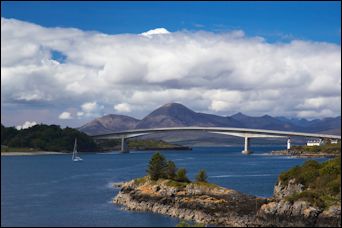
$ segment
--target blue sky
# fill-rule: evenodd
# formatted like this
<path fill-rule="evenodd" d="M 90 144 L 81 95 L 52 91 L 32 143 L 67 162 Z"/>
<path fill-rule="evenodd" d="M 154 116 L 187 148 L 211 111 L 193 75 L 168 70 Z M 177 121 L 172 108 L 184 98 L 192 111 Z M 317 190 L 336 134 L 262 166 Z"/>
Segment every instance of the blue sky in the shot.
<path fill-rule="evenodd" d="M 172 32 L 184 29 L 189 30 L 202 30 L 218 32 L 242 29 L 248 36 L 262 36 L 270 42 L 280 41 L 284 42 L 293 38 L 300 39 L 340 43 L 341 13 L 341 2 L 335 2 L 209 2 L 28 2 L 5 2 L 2 3 L 2 16 L 8 18 L 14 18 L 35 23 L 47 27 L 74 27 L 84 30 L 94 30 L 109 34 L 128 33 L 140 33 L 158 27 L 163 27 Z"/>
<path fill-rule="evenodd" d="M 172 102 L 179 102 L 196 111 L 226 116 L 240 112 L 253 116 L 269 115 L 312 119 L 341 116 L 341 2 L 107 2 L 27 2 L 6 1 L 1 3 L 1 122 L 7 126 L 37 123 L 59 124 L 65 126 L 79 127 L 93 119 L 108 114 L 118 114 L 131 116 L 140 119 L 159 106 Z"/>

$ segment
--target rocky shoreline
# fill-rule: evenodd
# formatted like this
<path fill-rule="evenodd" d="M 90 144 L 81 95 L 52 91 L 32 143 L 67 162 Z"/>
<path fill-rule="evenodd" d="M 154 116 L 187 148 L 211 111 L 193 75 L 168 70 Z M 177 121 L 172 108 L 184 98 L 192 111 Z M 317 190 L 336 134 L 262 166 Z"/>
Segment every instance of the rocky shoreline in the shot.
<path fill-rule="evenodd" d="M 332 227 L 337 226 L 341 227 L 341 205 L 335 205 L 325 209 L 315 207 L 304 201 L 287 202 L 284 198 L 294 192 L 298 192 L 302 191 L 302 186 L 297 184 L 292 180 L 285 187 L 280 182 L 275 186 L 273 198 L 261 198 L 241 193 L 234 190 L 223 188 L 212 184 L 204 183 L 195 183 L 183 184 L 165 179 L 156 181 L 151 181 L 146 177 L 137 180 L 133 180 L 122 184 L 120 191 L 113 200 L 113 203 L 124 206 L 126 210 L 147 211 L 163 214 L 182 219 L 195 221 L 199 223 L 221 226 L 232 226 L 236 227 L 255 226 L 328 226 Z"/>
<path fill-rule="evenodd" d="M 320 157 L 333 158 L 338 156 L 338 154 L 325 153 L 321 152 L 317 153 L 312 153 L 304 151 L 294 150 L 279 150 L 277 151 L 273 151 L 268 155 L 277 156 L 289 156 L 301 158 L 311 158 Z"/>

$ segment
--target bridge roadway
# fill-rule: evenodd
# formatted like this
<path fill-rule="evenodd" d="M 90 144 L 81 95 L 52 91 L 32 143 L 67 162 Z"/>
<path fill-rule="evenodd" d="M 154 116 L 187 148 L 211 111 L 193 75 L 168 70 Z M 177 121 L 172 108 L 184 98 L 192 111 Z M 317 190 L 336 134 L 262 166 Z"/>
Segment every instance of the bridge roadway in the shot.
<path fill-rule="evenodd" d="M 128 130 L 115 132 L 106 134 L 95 135 L 91 136 L 95 139 L 110 139 L 121 138 L 121 152 L 125 153 L 129 151 L 126 139 L 150 134 L 167 132 L 182 131 L 192 131 L 203 132 L 236 136 L 245 138 L 244 150 L 241 152 L 244 154 L 250 154 L 251 152 L 249 149 L 250 142 L 250 138 L 265 137 L 284 137 L 288 138 L 287 143 L 287 149 L 290 149 L 291 145 L 290 137 L 295 136 L 315 138 L 326 139 L 334 139 L 341 140 L 341 136 L 335 135 L 321 134 L 298 132 L 283 131 L 273 130 L 255 129 L 241 128 L 235 128 L 213 127 L 170 127 L 166 128 L 160 128 L 142 129 Z"/>

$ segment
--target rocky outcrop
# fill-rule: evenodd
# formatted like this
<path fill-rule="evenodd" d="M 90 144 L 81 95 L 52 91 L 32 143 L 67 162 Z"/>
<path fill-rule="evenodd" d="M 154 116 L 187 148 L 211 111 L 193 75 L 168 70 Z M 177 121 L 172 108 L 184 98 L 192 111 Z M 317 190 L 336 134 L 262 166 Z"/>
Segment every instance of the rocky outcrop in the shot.
<path fill-rule="evenodd" d="M 337 227 L 341 227 L 341 205 L 337 206 L 338 205 L 334 205 L 332 206 L 331 206 L 318 215 L 318 217 L 316 221 L 316 225 L 322 227 L 333 226 Z"/>
<path fill-rule="evenodd" d="M 256 216 L 258 221 L 256 222 L 259 224 L 263 224 L 263 226 L 283 226 L 316 227 L 341 227 L 341 206 L 334 205 L 324 210 L 323 209 L 311 206 L 308 202 L 304 201 L 296 201 L 292 203 L 288 201 L 284 200 L 275 201 L 262 205 Z"/>
<path fill-rule="evenodd" d="M 180 183 L 168 180 L 161 180 L 154 182 L 145 177 L 145 178 L 124 183 L 121 187 L 121 190 L 113 200 L 114 203 L 122 205 L 129 210 L 144 211 L 149 211 L 188 220 L 193 220 L 199 223 L 226 226 L 242 227 L 247 226 L 341 226 L 341 206 L 333 206 L 325 210 L 315 207 L 304 201 L 296 201 L 292 203 L 284 199 L 296 192 L 301 192 L 304 187 L 300 184 L 296 184 L 294 180 L 289 180 L 286 186 L 279 182 L 275 187 L 273 197 L 268 199 L 264 198 L 260 198 L 210 184 L 204 183 L 189 183 L 191 184 Z"/>
<path fill-rule="evenodd" d="M 138 184 L 134 181 L 128 182 L 123 185 L 118 195 L 114 198 L 113 202 L 117 204 L 124 205 L 126 209 L 130 210 L 145 211 L 149 211 L 172 216 L 187 220 L 193 220 L 199 223 L 208 224 L 213 224 L 225 226 L 246 226 L 252 224 L 255 219 L 256 212 L 266 200 L 252 196 L 243 194 L 236 191 L 206 184 L 196 184 L 192 183 L 185 186 L 169 186 L 174 183 L 166 180 L 155 182 L 147 181 L 142 184 Z"/>
<path fill-rule="evenodd" d="M 303 201 L 298 201 L 291 203 L 285 200 L 280 200 L 282 201 L 268 203 L 263 205 L 259 211 L 257 217 L 260 223 L 264 224 L 266 226 L 297 226 L 301 227 L 306 226 L 316 226 L 316 221 L 318 216 L 321 212 L 321 210 L 317 208 L 310 206 L 307 202 Z"/>
<path fill-rule="evenodd" d="M 268 203 L 262 205 L 256 216 L 259 224 L 263 224 L 265 226 L 278 226 L 323 227 L 341 227 L 341 206 L 335 205 L 325 209 L 313 206 L 308 202 L 302 200 L 298 200 L 293 202 L 288 201 L 285 199 L 295 193 L 299 193 L 304 190 L 304 186 L 300 183 L 296 183 L 294 179 L 290 179 L 286 185 L 280 181 L 275 185 L 273 199 Z"/>
<path fill-rule="evenodd" d="M 299 193 L 303 191 L 304 187 L 302 184 L 298 183 L 295 182 L 295 179 L 292 179 L 288 181 L 287 185 L 285 185 L 280 181 L 275 185 L 274 189 L 274 193 L 273 195 L 275 199 L 280 200 L 295 193 Z"/>

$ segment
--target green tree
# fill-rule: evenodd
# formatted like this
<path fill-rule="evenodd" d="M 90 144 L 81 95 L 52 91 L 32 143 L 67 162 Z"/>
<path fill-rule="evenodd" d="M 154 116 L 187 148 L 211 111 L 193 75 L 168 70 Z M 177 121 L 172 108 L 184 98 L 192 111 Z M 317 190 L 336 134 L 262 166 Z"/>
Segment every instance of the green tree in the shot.
<path fill-rule="evenodd" d="M 150 159 L 147 172 L 151 179 L 155 181 L 161 178 L 165 178 L 166 177 L 167 161 L 163 155 L 158 152 L 156 153 L 154 153 L 151 159 Z"/>
<path fill-rule="evenodd" d="M 199 182 L 207 182 L 207 176 L 206 171 L 202 169 L 203 170 L 200 170 L 196 177 L 196 181 Z"/>
<path fill-rule="evenodd" d="M 167 161 L 166 175 L 168 179 L 173 179 L 171 180 L 175 179 L 176 173 L 177 168 L 176 167 L 175 163 L 172 161 Z"/>
<path fill-rule="evenodd" d="M 18 134 L 18 130 L 16 128 L 12 127 L 6 127 L 1 124 L 1 144 L 7 145 L 10 139 L 14 137 Z"/>
<path fill-rule="evenodd" d="M 180 182 L 189 182 L 191 181 L 187 178 L 186 174 L 187 172 L 185 168 L 180 168 L 179 170 L 178 168 L 175 179 Z"/>

